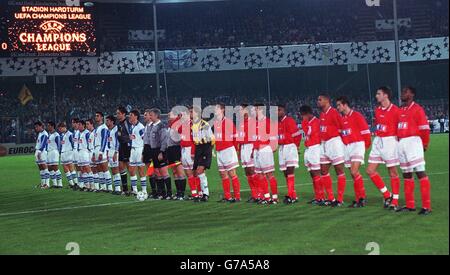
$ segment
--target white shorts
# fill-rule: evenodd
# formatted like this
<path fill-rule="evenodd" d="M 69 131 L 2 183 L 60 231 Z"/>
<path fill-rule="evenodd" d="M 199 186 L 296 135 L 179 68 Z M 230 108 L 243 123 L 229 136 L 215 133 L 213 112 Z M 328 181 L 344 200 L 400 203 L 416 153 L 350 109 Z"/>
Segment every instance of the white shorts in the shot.
<path fill-rule="evenodd" d="M 73 159 L 74 152 L 72 151 L 68 151 L 66 152 L 62 152 L 61 155 L 61 164 L 65 165 L 72 164 L 73 162 L 74 157 Z"/>
<path fill-rule="evenodd" d="M 89 166 L 91 162 L 90 156 L 90 152 L 85 150 L 81 150 L 83 151 L 78 151 L 77 155 L 78 155 L 77 165 L 81 167 L 82 166 Z"/>
<path fill-rule="evenodd" d="M 252 156 L 253 150 L 253 144 L 249 143 L 247 144 L 242 144 L 240 148 L 240 152 L 241 166 L 244 168 L 249 167 L 253 167 L 255 166 L 254 159 Z"/>
<path fill-rule="evenodd" d="M 348 144 L 345 147 L 345 167 L 350 168 L 352 162 L 358 162 L 362 165 L 364 164 L 365 148 L 365 142 L 361 141 L 360 142 L 356 142 Z"/>
<path fill-rule="evenodd" d="M 72 151 L 73 155 L 72 153 L 73 160 L 73 164 L 77 165 L 78 161 L 78 151 Z"/>
<path fill-rule="evenodd" d="M 372 144 L 372 148 L 370 153 L 368 162 L 371 163 L 386 164 L 386 167 L 392 167 L 400 165 L 398 149 L 398 142 L 396 136 L 391 136 L 387 137 L 375 137 Z"/>
<path fill-rule="evenodd" d="M 38 151 L 36 151 L 35 154 L 35 160 L 36 164 L 42 165 L 40 164 L 46 164 L 47 162 L 47 151 L 45 151 L 41 152 L 41 157 L 39 161 L 38 156 Z"/>
<path fill-rule="evenodd" d="M 320 164 L 320 156 L 321 148 L 320 144 L 319 144 L 311 146 L 305 149 L 304 156 L 304 161 L 308 171 L 316 171 L 321 169 Z"/>
<path fill-rule="evenodd" d="M 114 154 L 117 152 L 115 151 L 109 151 L 107 152 L 108 160 L 108 164 L 110 168 L 117 168 L 119 166 L 118 155 L 117 153 L 117 157 L 115 161 L 113 160 Z"/>
<path fill-rule="evenodd" d="M 191 154 L 192 150 L 192 147 L 182 147 L 181 150 L 181 160 L 183 168 L 183 169 L 188 170 L 193 170 L 193 167 L 194 161 Z"/>
<path fill-rule="evenodd" d="M 421 138 L 417 136 L 405 138 L 400 139 L 399 144 L 399 151 L 400 167 L 402 171 L 407 173 L 415 171 L 418 172 L 425 171 L 425 164 L 423 144 Z"/>
<path fill-rule="evenodd" d="M 100 159 L 98 158 L 101 152 L 100 151 L 100 147 L 96 147 L 93 153 L 93 154 L 95 161 L 96 164 L 100 164 L 108 162 L 107 154 L 106 153 L 102 153 L 102 160 L 98 160 Z"/>
<path fill-rule="evenodd" d="M 134 167 L 137 166 L 142 166 L 146 165 L 142 162 L 143 151 L 143 147 L 132 147 L 130 155 L 130 158 L 129 165 Z"/>
<path fill-rule="evenodd" d="M 320 163 L 323 164 L 329 164 L 336 165 L 341 164 L 345 162 L 345 146 L 340 137 L 336 137 L 324 142 L 322 142 L 321 147 Z"/>
<path fill-rule="evenodd" d="M 239 167 L 239 163 L 237 153 L 235 147 L 229 147 L 229 148 L 219 151 L 217 151 L 217 157 L 218 169 L 220 172 L 233 170 Z"/>
<path fill-rule="evenodd" d="M 59 156 L 60 156 L 58 151 L 57 150 L 47 151 L 47 165 L 59 165 Z"/>
<path fill-rule="evenodd" d="M 275 171 L 274 166 L 274 158 L 272 150 L 270 146 L 266 146 L 258 150 L 254 150 L 255 166 L 255 172 L 258 173 L 267 173 Z"/>
<path fill-rule="evenodd" d="M 279 150 L 279 156 L 278 154 L 279 160 L 280 171 L 284 171 L 289 167 L 299 168 L 299 155 L 297 146 L 294 144 L 287 144 L 285 145 L 280 145 Z"/>

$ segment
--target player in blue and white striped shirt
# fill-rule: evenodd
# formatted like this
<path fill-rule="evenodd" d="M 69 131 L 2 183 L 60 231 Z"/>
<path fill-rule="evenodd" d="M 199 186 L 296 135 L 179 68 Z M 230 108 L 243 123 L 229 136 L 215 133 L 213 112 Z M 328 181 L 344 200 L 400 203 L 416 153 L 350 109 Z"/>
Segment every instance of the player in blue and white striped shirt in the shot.
<path fill-rule="evenodd" d="M 112 182 L 111 175 L 109 171 L 108 166 L 107 146 L 109 135 L 109 130 L 104 123 L 104 116 L 102 112 L 96 112 L 95 121 L 98 126 L 95 130 L 94 141 L 94 148 L 93 157 L 95 162 L 97 166 L 97 172 L 99 176 L 100 190 L 108 192 L 112 192 Z"/>
<path fill-rule="evenodd" d="M 37 165 L 40 172 L 41 184 L 41 188 L 49 188 L 49 173 L 46 161 L 47 161 L 47 155 L 48 137 L 48 133 L 45 131 L 43 122 L 38 121 L 34 123 L 34 128 L 37 135 L 36 143 L 35 150 L 36 148 L 35 155 L 35 160 Z"/>
<path fill-rule="evenodd" d="M 62 188 L 62 176 L 59 170 L 59 162 L 61 143 L 61 139 L 59 134 L 56 130 L 56 126 L 54 122 L 51 121 L 47 123 L 47 128 L 49 132 L 48 144 L 47 151 L 47 165 L 49 170 L 50 178 L 53 184 L 52 188 Z"/>
<path fill-rule="evenodd" d="M 130 112 L 129 118 L 129 122 L 132 124 L 130 137 L 131 141 L 131 149 L 129 167 L 130 178 L 132 189 L 132 194 L 137 194 L 137 172 L 139 172 L 141 186 L 142 192 L 147 193 L 146 183 L 146 179 L 145 166 L 142 160 L 143 154 L 143 150 L 144 146 L 143 137 L 145 128 L 142 123 L 139 122 L 140 113 L 136 109 Z"/>
<path fill-rule="evenodd" d="M 71 171 L 72 171 L 72 179 L 74 183 L 74 189 L 77 189 L 78 185 L 78 180 L 81 176 L 81 169 L 78 165 L 78 153 L 77 148 L 78 142 L 77 138 L 79 134 L 79 129 L 78 131 L 79 123 L 79 119 L 77 118 L 72 118 L 71 123 L 72 123 L 73 135 L 74 148 L 73 153 L 73 163 Z"/>
<path fill-rule="evenodd" d="M 121 195 L 121 178 L 119 166 L 119 162 L 118 158 L 119 152 L 118 131 L 118 127 L 115 125 L 116 121 L 115 117 L 110 115 L 106 117 L 106 124 L 110 132 L 108 140 L 107 150 L 108 150 L 107 154 L 108 156 L 109 166 L 111 170 L 113 177 L 114 186 L 114 190 L 113 194 L 117 195 Z"/>
<path fill-rule="evenodd" d="M 75 146 L 74 141 L 74 137 L 72 132 L 68 131 L 66 124 L 63 122 L 58 124 L 58 130 L 60 134 L 61 140 L 61 152 L 60 150 L 61 158 L 61 163 L 63 166 L 64 171 L 70 186 L 72 188 L 74 187 L 74 183 L 72 175 L 76 172 L 73 166 L 74 150 Z"/>

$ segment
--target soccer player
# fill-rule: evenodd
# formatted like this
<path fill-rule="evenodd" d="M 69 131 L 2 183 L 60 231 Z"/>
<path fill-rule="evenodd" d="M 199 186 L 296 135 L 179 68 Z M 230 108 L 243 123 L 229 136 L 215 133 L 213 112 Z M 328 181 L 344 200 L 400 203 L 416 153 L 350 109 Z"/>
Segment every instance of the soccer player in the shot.
<path fill-rule="evenodd" d="M 144 121 L 145 125 L 144 138 L 143 161 L 146 167 L 147 172 L 150 165 L 153 165 L 151 157 L 150 133 L 150 129 L 152 122 L 150 118 L 150 113 L 147 109 L 144 113 Z M 161 183 L 158 180 L 159 175 L 159 171 L 155 171 L 150 177 L 149 179 L 151 190 L 150 199 L 158 200 L 163 198 L 163 193 L 165 194 L 161 188 L 165 189 L 164 184 L 161 187 Z M 147 128 L 149 131 L 147 136 Z"/>
<path fill-rule="evenodd" d="M 41 183 L 40 187 L 44 189 L 49 188 L 49 173 L 47 165 L 47 154 L 48 138 L 48 134 L 43 123 L 39 121 L 34 123 L 34 128 L 37 135 L 36 143 L 35 150 L 36 148 L 35 155 L 35 161 L 38 167 L 40 173 Z"/>
<path fill-rule="evenodd" d="M 97 127 L 94 132 L 94 148 L 93 157 L 95 162 L 97 166 L 97 171 L 99 179 L 100 185 L 100 189 L 105 192 L 113 192 L 112 184 L 112 180 L 110 172 L 108 168 L 107 145 L 110 132 L 108 128 L 104 123 L 104 116 L 102 112 L 96 112 L 95 116 L 95 120 Z"/>
<path fill-rule="evenodd" d="M 304 158 L 304 162 L 306 167 L 309 172 L 313 182 L 313 188 L 315 196 L 309 203 L 313 205 L 317 205 L 321 206 L 324 205 L 325 201 L 324 187 L 321 180 L 321 172 L 320 159 L 321 149 L 320 126 L 320 121 L 313 113 L 313 109 L 309 106 L 305 105 L 300 107 L 300 114 L 302 118 L 302 129 L 304 133 L 305 139 L 304 143 L 305 147 Z"/>
<path fill-rule="evenodd" d="M 131 131 L 131 125 L 127 117 L 128 113 L 127 109 L 121 106 L 117 108 L 116 112 L 116 116 L 118 121 L 118 126 L 117 124 L 118 129 L 119 151 L 119 169 L 121 174 L 121 178 L 123 195 L 130 195 L 128 190 L 127 177 L 127 172 L 131 150 L 131 141 L 130 137 Z"/>
<path fill-rule="evenodd" d="M 78 144 L 77 145 L 78 165 L 81 170 L 81 176 L 79 179 L 79 185 L 80 191 L 88 191 L 92 189 L 93 181 L 93 174 L 90 165 L 90 156 L 89 147 L 88 143 L 90 138 L 90 132 L 86 128 L 86 122 L 83 120 L 78 120 L 78 128 L 79 132 L 78 133 L 77 140 Z"/>
<path fill-rule="evenodd" d="M 298 150 L 301 140 L 301 134 L 296 122 L 293 118 L 287 115 L 285 105 L 280 104 L 278 107 L 278 126 L 279 162 L 280 170 L 283 171 L 286 181 L 288 192 L 283 202 L 286 204 L 292 204 L 298 201 L 297 195 L 295 189 L 295 173 L 294 175 L 295 168 L 299 168 L 299 155 Z"/>
<path fill-rule="evenodd" d="M 129 117 L 129 121 L 131 125 L 130 132 L 131 147 L 129 167 L 130 178 L 132 190 L 132 194 L 136 195 L 138 191 L 137 184 L 137 175 L 139 173 L 142 192 L 147 193 L 146 184 L 146 175 L 145 166 L 143 162 L 143 151 L 144 145 L 143 138 L 145 127 L 139 121 L 140 114 L 138 110 L 131 110 Z"/>
<path fill-rule="evenodd" d="M 425 165 L 424 152 L 428 149 L 430 137 L 430 129 L 427 117 L 423 108 L 413 100 L 416 94 L 416 88 L 409 86 L 402 89 L 401 96 L 402 105 L 400 112 L 398 127 L 399 148 L 400 166 L 403 174 L 404 182 L 404 187 L 406 206 L 397 209 L 397 212 L 415 212 L 414 183 L 413 173 L 415 172 L 420 182 L 420 189 L 422 197 L 422 208 L 418 215 L 427 215 L 431 213 L 430 182 L 425 170 Z"/>
<path fill-rule="evenodd" d="M 108 165 L 111 169 L 113 180 L 114 190 L 111 194 L 117 195 L 121 195 L 121 181 L 118 158 L 119 152 L 118 132 L 118 128 L 116 125 L 116 119 L 113 115 L 106 116 L 106 126 L 108 127 L 109 133 L 108 141 L 107 146 L 107 151 Z"/>
<path fill-rule="evenodd" d="M 212 151 L 215 141 L 215 137 L 212 131 L 211 127 L 206 121 L 201 118 L 201 111 L 200 107 L 195 106 L 190 109 L 191 114 L 192 126 L 192 132 L 193 140 L 195 147 L 195 152 L 193 168 L 195 174 L 200 180 L 202 195 L 201 197 L 194 198 L 194 202 L 207 202 L 209 199 L 209 193 L 208 180 L 205 172 L 207 168 L 210 169 L 212 157 Z"/>
<path fill-rule="evenodd" d="M 218 168 L 222 182 L 224 193 L 223 199 L 218 202 L 230 202 L 232 203 L 241 201 L 240 192 L 240 183 L 236 172 L 236 168 L 239 167 L 239 163 L 236 149 L 237 145 L 236 140 L 236 128 L 232 120 L 225 116 L 225 104 L 217 104 L 215 107 L 215 119 L 213 127 L 215 139 L 215 143 L 217 154 L 217 158 Z M 230 178 L 233 189 L 234 198 L 231 194 Z"/>
<path fill-rule="evenodd" d="M 260 204 L 278 204 L 278 190 L 277 181 L 274 175 L 274 157 L 273 153 L 276 149 L 276 145 L 273 145 L 273 141 L 276 141 L 276 137 L 273 130 L 274 126 L 270 119 L 265 116 L 265 108 L 264 104 L 255 104 L 256 110 L 256 138 L 254 144 L 253 153 L 255 161 L 255 171 L 257 174 L 258 178 L 257 178 L 261 200 L 257 202 Z M 270 189 L 272 193 L 272 199 L 269 190 L 269 183 L 270 185 Z"/>
<path fill-rule="evenodd" d="M 60 136 L 56 130 L 56 126 L 54 122 L 51 121 L 47 123 L 47 128 L 49 132 L 47 152 L 47 165 L 49 170 L 50 178 L 53 184 L 51 188 L 62 188 L 62 176 L 58 166 L 59 166 L 60 149 L 61 143 Z"/>
<path fill-rule="evenodd" d="M 239 150 L 240 154 L 241 165 L 244 169 L 251 192 L 251 196 L 247 202 L 252 203 L 258 201 L 258 184 L 257 180 L 254 166 L 253 147 L 253 143 L 255 139 L 256 133 L 256 120 L 250 116 L 250 108 L 248 104 L 241 104 L 239 111 L 240 116 L 239 125 L 237 129 L 237 137 L 239 145 Z"/>
<path fill-rule="evenodd" d="M 73 166 L 71 170 L 72 172 L 72 178 L 74 183 L 73 190 L 76 190 L 78 187 L 78 180 L 81 176 L 81 171 L 79 166 L 77 165 L 78 161 L 78 156 L 77 145 L 78 143 L 77 138 L 79 134 L 78 126 L 79 124 L 79 119 L 77 118 L 72 118 L 71 122 L 73 131 L 73 141 L 74 145 L 73 156 Z"/>
<path fill-rule="evenodd" d="M 73 177 L 75 170 L 73 166 L 73 160 L 75 144 L 74 143 L 74 138 L 72 132 L 68 131 L 66 123 L 62 122 L 58 124 L 58 130 L 60 134 L 61 144 L 61 152 L 60 150 L 61 158 L 61 163 L 63 166 L 64 172 L 68 181 L 70 188 L 74 189 L 74 182 Z"/>
<path fill-rule="evenodd" d="M 363 115 L 351 108 L 348 98 L 346 96 L 342 96 L 336 99 L 337 110 L 342 114 L 342 125 L 341 134 L 342 140 L 345 145 L 345 167 L 350 169 L 350 172 L 354 182 L 355 199 L 350 206 L 352 208 L 358 208 L 366 206 L 366 193 L 362 176 L 359 171 L 360 167 L 364 164 L 365 150 L 369 148 L 371 144 L 371 133 L 367 122 Z"/>
<path fill-rule="evenodd" d="M 183 167 L 181 164 L 181 147 L 180 145 L 181 137 L 178 129 L 181 125 L 181 113 L 176 111 L 177 110 L 173 110 L 168 114 L 169 122 L 167 136 L 166 140 L 167 144 L 164 146 L 167 147 L 166 153 L 168 165 L 173 165 L 172 170 L 174 177 L 175 184 L 177 192 L 175 198 L 177 200 L 184 200 L 186 185 L 187 185 L 186 178 L 184 174 Z"/>
<path fill-rule="evenodd" d="M 397 169 L 400 164 L 398 150 L 397 130 L 399 115 L 399 108 L 391 102 L 392 90 L 387 87 L 379 87 L 376 93 L 376 99 L 379 105 L 374 111 L 375 115 L 374 122 L 376 129 L 371 151 L 369 155 L 368 166 L 366 171 L 371 180 L 384 196 L 384 208 L 388 208 L 391 210 L 398 208 L 398 203 L 400 187 L 400 180 Z M 388 190 L 380 175 L 377 173 L 377 169 L 380 164 L 385 164 L 390 178 L 392 193 Z"/>
<path fill-rule="evenodd" d="M 345 154 L 345 147 L 343 143 L 339 132 L 342 128 L 342 118 L 336 109 L 331 106 L 331 97 L 325 94 L 319 95 L 317 103 L 320 110 L 321 108 L 320 121 L 321 153 L 321 180 L 328 195 L 328 199 L 324 205 L 329 206 L 338 207 L 342 206 L 346 183 L 346 179 L 344 170 Z M 331 164 L 334 168 L 338 179 L 338 197 L 336 201 L 333 193 L 332 180 L 329 171 Z"/>
<path fill-rule="evenodd" d="M 89 137 L 87 141 L 89 155 L 90 163 L 89 165 L 91 169 L 92 175 L 89 176 L 92 178 L 92 186 L 90 183 L 89 188 L 91 191 L 95 192 L 99 192 L 103 191 L 100 187 L 100 181 L 99 177 L 96 163 L 94 155 L 95 146 L 94 148 L 95 134 L 95 128 L 93 119 L 87 119 L 86 122 L 86 128 L 89 132 Z"/>
<path fill-rule="evenodd" d="M 144 162 L 148 163 L 152 162 L 157 177 L 156 182 L 158 193 L 158 199 L 172 200 L 172 190 L 171 179 L 168 170 L 166 157 L 167 135 L 167 127 L 160 119 L 161 110 L 154 108 L 146 111 L 146 112 L 151 123 L 145 128 L 144 137 L 144 142 L 149 145 L 149 150 L 147 154 L 144 154 Z"/>
<path fill-rule="evenodd" d="M 185 175 L 187 176 L 192 198 L 195 199 L 201 195 L 202 195 L 201 190 L 200 181 L 198 177 L 196 177 L 193 168 L 195 153 L 195 146 L 193 142 L 192 131 L 192 122 L 191 117 L 189 112 L 183 112 L 181 117 L 180 124 L 178 128 L 178 132 L 180 135 L 181 156 L 181 160 Z M 192 108 L 186 108 L 189 110 Z"/>

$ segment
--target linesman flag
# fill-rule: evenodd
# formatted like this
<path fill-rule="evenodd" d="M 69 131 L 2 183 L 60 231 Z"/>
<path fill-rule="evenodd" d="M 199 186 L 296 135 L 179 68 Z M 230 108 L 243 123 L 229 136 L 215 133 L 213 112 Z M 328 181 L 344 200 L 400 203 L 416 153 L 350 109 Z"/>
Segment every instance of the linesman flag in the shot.
<path fill-rule="evenodd" d="M 18 98 L 20 101 L 22 105 L 26 105 L 29 101 L 33 100 L 33 96 L 32 96 L 31 92 L 28 87 L 24 84 L 19 94 Z"/>

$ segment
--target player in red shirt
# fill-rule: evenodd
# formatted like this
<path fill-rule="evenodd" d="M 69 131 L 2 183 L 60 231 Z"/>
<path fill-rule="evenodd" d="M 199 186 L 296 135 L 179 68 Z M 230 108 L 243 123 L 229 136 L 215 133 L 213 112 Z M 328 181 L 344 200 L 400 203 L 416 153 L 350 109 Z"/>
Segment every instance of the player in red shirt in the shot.
<path fill-rule="evenodd" d="M 292 204 L 298 201 L 297 195 L 295 189 L 295 177 L 294 170 L 299 167 L 299 155 L 298 150 L 301 140 L 301 134 L 296 122 L 294 119 L 286 114 L 286 107 L 283 105 L 278 105 L 278 135 L 279 155 L 278 153 L 280 170 L 284 173 L 286 180 L 288 192 L 283 202 L 286 204 Z"/>
<path fill-rule="evenodd" d="M 376 128 L 375 135 L 369 157 L 367 170 L 366 171 L 372 181 L 384 196 L 384 207 L 393 210 L 398 207 L 398 203 L 400 187 L 400 179 L 396 167 L 400 165 L 398 151 L 397 129 L 399 114 L 399 108 L 390 101 L 392 93 L 391 88 L 385 87 L 380 87 L 376 93 L 376 99 L 379 105 L 379 106 L 375 108 L 375 115 L 374 124 Z M 388 190 L 380 175 L 376 172 L 379 164 L 385 164 L 387 168 L 390 177 L 392 193 Z"/>
<path fill-rule="evenodd" d="M 224 198 L 219 202 L 240 202 L 241 199 L 240 194 L 240 183 L 236 172 L 236 168 L 239 167 L 239 163 L 237 154 L 236 129 L 233 121 L 225 115 L 225 104 L 217 104 L 215 108 L 214 134 L 215 138 L 215 143 L 217 154 L 218 169 L 222 180 L 222 184 L 224 191 Z M 234 199 L 231 195 L 230 178 L 233 187 Z M 234 114 L 231 111 L 231 116 Z"/>
<path fill-rule="evenodd" d="M 251 112 L 250 108 L 248 104 L 241 104 L 239 109 L 239 113 L 237 133 L 237 140 L 239 147 L 239 157 L 241 161 L 241 165 L 244 169 L 251 192 L 251 196 L 248 200 L 249 203 L 257 202 L 258 196 L 258 188 L 255 170 L 254 166 L 253 149 L 253 145 L 254 139 L 256 135 L 256 120 L 251 116 Z"/>
<path fill-rule="evenodd" d="M 181 158 L 182 165 L 187 178 L 188 178 L 188 184 L 190 188 L 191 192 L 191 196 L 195 199 L 202 195 L 200 183 L 200 179 L 195 176 L 193 166 L 194 162 L 195 148 L 193 141 L 192 134 L 192 121 L 190 118 L 190 107 L 188 107 L 182 113 L 181 119 L 179 121 L 178 133 L 180 134 Z"/>
<path fill-rule="evenodd" d="M 342 116 L 342 125 L 341 134 L 342 140 L 345 145 L 345 167 L 349 168 L 354 182 L 355 201 L 349 207 L 354 208 L 364 207 L 366 204 L 366 194 L 364 186 L 363 178 L 359 171 L 360 166 L 364 164 L 365 150 L 369 148 L 371 144 L 371 133 L 367 122 L 362 114 L 352 109 L 349 105 L 348 97 L 342 96 L 336 100 L 338 110 Z"/>
<path fill-rule="evenodd" d="M 260 198 L 263 198 L 258 202 L 261 204 L 278 204 L 278 192 L 277 181 L 274 175 L 274 157 L 273 153 L 276 149 L 276 133 L 278 130 L 275 123 L 271 122 L 270 118 L 265 116 L 266 110 L 264 104 L 255 104 L 256 110 L 256 136 L 254 144 L 253 153 L 255 160 L 255 172 L 258 174 L 257 179 L 259 188 Z M 270 185 L 270 189 L 272 193 L 272 199 L 269 190 L 269 183 Z"/>
<path fill-rule="evenodd" d="M 325 94 L 323 94 L 318 97 L 318 106 L 321 110 L 320 119 L 320 135 L 322 143 L 321 146 L 321 180 L 327 192 L 328 199 L 325 203 L 326 206 L 330 205 L 334 207 L 338 207 L 342 206 L 346 183 L 346 179 L 344 170 L 345 154 L 345 148 L 340 135 L 340 131 L 342 128 L 342 119 L 338 111 L 331 106 L 331 100 L 329 96 Z M 333 165 L 338 178 L 337 183 L 338 197 L 336 201 L 333 193 L 332 180 L 329 171 L 331 165 Z"/>
<path fill-rule="evenodd" d="M 304 144 L 306 148 L 304 154 L 304 161 L 307 168 L 313 181 L 313 188 L 315 196 L 313 200 L 310 201 L 310 204 L 315 205 L 323 205 L 325 201 L 324 188 L 321 181 L 320 166 L 320 152 L 321 148 L 320 129 L 320 122 L 318 118 L 314 116 L 313 111 L 311 107 L 306 105 L 300 107 L 300 114 L 302 118 L 302 129 L 305 137 Z"/>
<path fill-rule="evenodd" d="M 422 199 L 422 208 L 418 215 L 427 215 L 431 213 L 430 182 L 425 170 L 425 166 L 424 151 L 426 151 L 429 145 L 430 135 L 430 129 L 427 117 L 423 108 L 413 100 L 416 94 L 415 88 L 407 86 L 403 89 L 401 94 L 402 106 L 400 112 L 397 135 L 399 139 L 399 149 L 400 165 L 403 175 L 406 206 L 396 210 L 399 212 L 410 212 L 415 211 L 414 186 L 414 182 L 413 173 L 415 172 L 419 180 Z"/>

